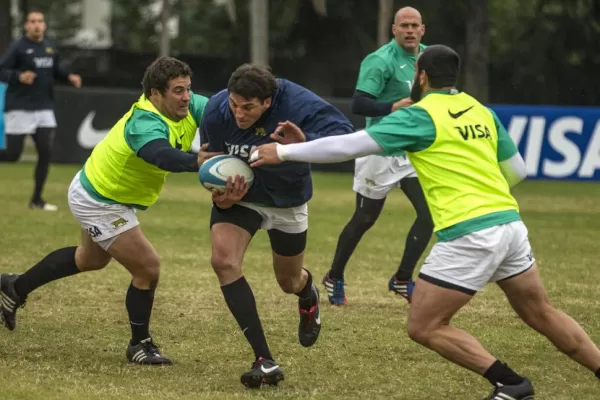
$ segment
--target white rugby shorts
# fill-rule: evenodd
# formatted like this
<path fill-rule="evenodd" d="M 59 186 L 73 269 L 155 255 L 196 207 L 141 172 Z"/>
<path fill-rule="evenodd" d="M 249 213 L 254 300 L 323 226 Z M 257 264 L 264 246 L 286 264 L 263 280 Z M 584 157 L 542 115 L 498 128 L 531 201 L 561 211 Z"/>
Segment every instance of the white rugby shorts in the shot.
<path fill-rule="evenodd" d="M 528 239 L 528 231 L 523 221 L 515 221 L 474 232 L 450 241 L 437 242 L 426 259 L 420 271 L 419 278 L 441 286 L 459 290 L 468 294 L 473 294 L 483 289 L 488 282 L 495 282 L 513 277 L 528 270 L 535 261 L 530 243 Z"/>
<path fill-rule="evenodd" d="M 257 212 L 262 218 L 261 229 L 266 230 L 276 229 L 289 234 L 296 234 L 304 232 L 308 229 L 308 206 L 306 203 L 296 207 L 284 208 L 266 207 L 244 202 L 238 202 L 237 205 L 251 209 Z"/>
<path fill-rule="evenodd" d="M 406 156 L 393 156 L 387 157 L 375 155 L 370 155 L 355 159 L 355 168 L 353 190 L 361 195 L 370 199 L 379 200 L 384 199 L 394 187 L 400 187 L 401 180 L 412 177 L 417 177 L 416 171 Z"/>
<path fill-rule="evenodd" d="M 136 209 L 120 204 L 110 204 L 100 202 L 91 197 L 83 187 L 80 181 L 80 172 L 78 172 L 72 181 L 68 191 L 68 202 L 72 213 L 81 226 L 96 243 L 106 251 L 111 246 L 120 234 L 135 227 L 139 224 L 136 213 Z"/>
<path fill-rule="evenodd" d="M 5 131 L 6 135 L 13 135 L 34 134 L 38 128 L 55 128 L 57 125 L 54 112 L 53 110 L 37 110 L 33 111 L 23 110 L 11 110 L 4 113 Z"/>

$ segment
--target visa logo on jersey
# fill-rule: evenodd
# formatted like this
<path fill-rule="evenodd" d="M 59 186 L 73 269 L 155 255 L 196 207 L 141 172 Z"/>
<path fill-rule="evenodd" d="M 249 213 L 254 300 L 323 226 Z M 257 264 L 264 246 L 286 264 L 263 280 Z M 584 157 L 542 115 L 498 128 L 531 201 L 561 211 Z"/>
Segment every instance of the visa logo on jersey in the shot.
<path fill-rule="evenodd" d="M 228 154 L 233 155 L 240 157 L 244 159 L 248 159 L 252 153 L 258 147 L 254 145 L 240 144 L 232 144 L 225 141 L 225 146 Z"/>
<path fill-rule="evenodd" d="M 542 179 L 596 180 L 600 180 L 600 108 L 584 107 L 518 106 L 490 106 L 497 114 L 517 146 L 525 161 L 528 177 Z"/>

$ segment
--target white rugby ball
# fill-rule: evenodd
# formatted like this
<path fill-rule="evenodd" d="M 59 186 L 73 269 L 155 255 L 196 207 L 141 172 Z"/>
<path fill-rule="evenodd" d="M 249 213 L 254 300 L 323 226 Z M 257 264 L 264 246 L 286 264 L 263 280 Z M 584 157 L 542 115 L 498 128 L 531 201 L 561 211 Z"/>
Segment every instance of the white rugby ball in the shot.
<path fill-rule="evenodd" d="M 236 175 L 244 178 L 246 183 L 251 186 L 254 180 L 254 172 L 250 166 L 244 161 L 239 158 L 232 155 L 220 155 L 211 158 L 203 163 L 198 172 L 200 182 L 204 187 L 210 191 L 224 192 L 226 188 L 227 177 L 234 179 Z"/>

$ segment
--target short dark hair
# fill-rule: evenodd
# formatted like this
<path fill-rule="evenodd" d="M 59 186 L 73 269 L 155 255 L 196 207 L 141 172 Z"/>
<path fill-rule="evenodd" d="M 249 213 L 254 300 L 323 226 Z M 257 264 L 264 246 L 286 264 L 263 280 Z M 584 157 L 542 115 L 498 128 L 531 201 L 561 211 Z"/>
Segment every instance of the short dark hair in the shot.
<path fill-rule="evenodd" d="M 456 86 L 459 77 L 460 69 L 460 56 L 450 47 L 443 45 L 432 45 L 425 49 L 418 58 L 417 63 L 418 72 L 426 71 L 429 82 L 429 86 L 434 89 L 443 87 Z"/>
<path fill-rule="evenodd" d="M 163 95 L 168 88 L 169 81 L 175 78 L 182 77 L 192 77 L 193 74 L 191 69 L 188 64 L 178 59 L 171 57 L 160 57 L 153 62 L 146 70 L 143 77 L 142 84 L 144 94 L 148 99 L 151 94 L 151 89 L 156 89 Z"/>
<path fill-rule="evenodd" d="M 238 67 L 232 74 L 228 82 L 227 88 L 230 93 L 234 93 L 243 97 L 248 100 L 256 98 L 263 102 L 274 95 L 280 87 L 275 77 L 272 73 L 270 67 L 258 64 L 250 64 L 246 63 Z"/>
<path fill-rule="evenodd" d="M 31 14 L 41 14 L 44 18 L 45 20 L 45 14 L 40 9 L 36 8 L 29 8 L 24 16 L 24 18 L 23 23 L 29 22 L 28 21 Z"/>

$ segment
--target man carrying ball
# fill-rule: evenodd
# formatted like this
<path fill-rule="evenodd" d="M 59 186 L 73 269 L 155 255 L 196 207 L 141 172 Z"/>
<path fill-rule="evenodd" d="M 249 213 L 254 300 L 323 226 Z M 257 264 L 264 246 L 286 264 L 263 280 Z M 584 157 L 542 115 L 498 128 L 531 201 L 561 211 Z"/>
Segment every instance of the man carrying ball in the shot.
<path fill-rule="evenodd" d="M 298 296 L 300 319 L 298 334 L 301 345 L 308 347 L 315 343 L 320 331 L 319 294 L 309 271 L 303 265 L 307 237 L 308 221 L 307 203 L 313 195 L 309 163 L 290 163 L 284 165 L 254 169 L 255 178 L 250 188 L 242 179 L 228 180 L 226 192 L 213 192 L 213 205 L 211 215 L 212 266 L 219 280 L 225 300 L 255 354 L 251 370 L 242 375 L 241 382 L 248 387 L 257 388 L 263 384 L 276 385 L 283 377 L 283 372 L 270 352 L 258 314 L 254 295 L 242 272 L 242 262 L 247 248 L 257 229 L 265 229 L 270 237 L 275 275 L 282 291 Z M 201 140 L 211 152 L 225 152 L 247 161 L 253 149 L 263 144 L 277 142 L 285 144 L 308 141 L 323 136 L 346 134 L 353 131 L 353 126 L 341 112 L 310 91 L 290 81 L 275 78 L 268 67 L 244 63 L 231 75 L 227 88 L 211 98 L 206 106 L 201 129 Z M 300 135 L 288 135 L 281 131 L 279 124 L 291 120 L 306 132 Z"/>

